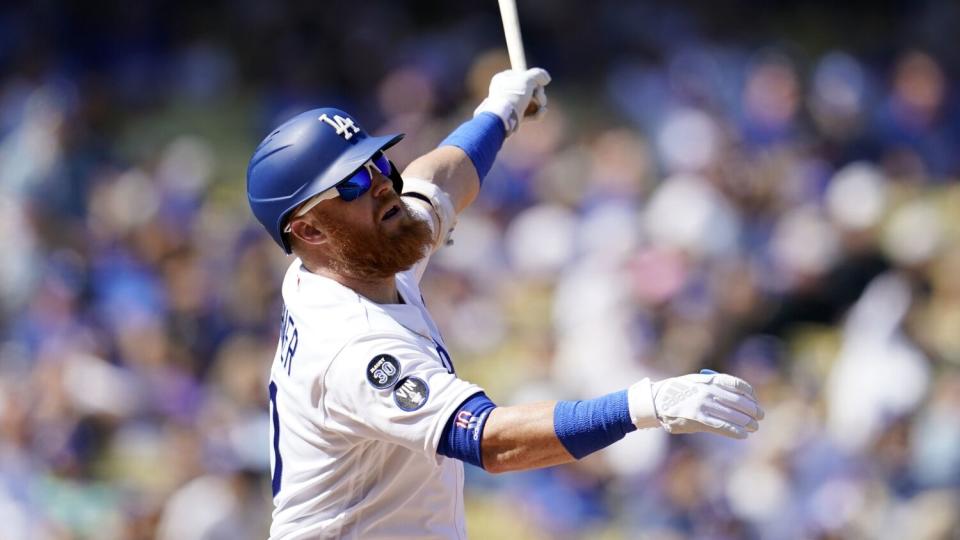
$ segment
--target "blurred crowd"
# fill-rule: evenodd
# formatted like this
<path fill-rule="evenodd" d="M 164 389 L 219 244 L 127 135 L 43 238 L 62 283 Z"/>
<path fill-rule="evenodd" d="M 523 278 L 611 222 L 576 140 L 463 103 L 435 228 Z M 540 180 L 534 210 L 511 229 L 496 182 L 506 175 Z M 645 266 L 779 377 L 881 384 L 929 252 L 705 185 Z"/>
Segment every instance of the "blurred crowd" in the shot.
<path fill-rule="evenodd" d="M 960 5 L 950 1 L 894 2 L 866 11 L 820 3 L 740 1 L 713 7 L 690 3 L 596 1 L 588 18 L 581 3 L 532 0 L 519 6 L 531 63 L 551 70 L 550 112 L 508 139 L 473 208 L 462 215 L 451 246 L 437 254 L 424 280 L 424 295 L 449 344 L 459 376 L 482 385 L 497 404 L 590 397 L 623 388 L 641 377 L 663 378 L 713 367 L 751 381 L 768 413 L 759 432 L 744 442 L 644 431 L 574 465 L 495 477 L 468 466 L 468 529 L 474 538 L 946 539 L 960 537 L 960 63 L 951 29 L 960 23 Z M 495 6 L 430 2 L 242 2 L 199 5 L 155 1 L 94 5 L 81 2 L 0 8 L 0 507 L 0 539 L 234 539 L 266 537 L 270 514 L 266 377 L 280 330 L 280 279 L 289 262 L 250 215 L 245 198 L 244 169 L 256 142 L 275 124 L 310 106 L 335 105 L 354 113 L 369 131 L 409 133 L 390 155 L 400 165 L 433 148 L 483 98 L 491 74 L 508 67 Z"/>

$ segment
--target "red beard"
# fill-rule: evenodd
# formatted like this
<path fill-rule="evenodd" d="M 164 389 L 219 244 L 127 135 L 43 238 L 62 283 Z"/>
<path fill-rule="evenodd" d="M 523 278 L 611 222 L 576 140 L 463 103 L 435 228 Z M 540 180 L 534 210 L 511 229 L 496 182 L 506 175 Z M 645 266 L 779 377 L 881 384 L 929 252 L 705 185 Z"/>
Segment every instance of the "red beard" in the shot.
<path fill-rule="evenodd" d="M 388 278 L 408 269 L 425 256 L 432 242 L 432 233 L 427 222 L 417 218 L 402 200 L 400 204 L 404 206 L 403 212 L 396 218 L 402 220 L 394 231 L 387 231 L 380 227 L 370 230 L 359 230 L 348 227 L 341 222 L 321 213 L 317 213 L 316 217 L 322 229 L 330 239 L 330 247 L 328 265 L 330 269 L 341 275 L 367 280 Z"/>

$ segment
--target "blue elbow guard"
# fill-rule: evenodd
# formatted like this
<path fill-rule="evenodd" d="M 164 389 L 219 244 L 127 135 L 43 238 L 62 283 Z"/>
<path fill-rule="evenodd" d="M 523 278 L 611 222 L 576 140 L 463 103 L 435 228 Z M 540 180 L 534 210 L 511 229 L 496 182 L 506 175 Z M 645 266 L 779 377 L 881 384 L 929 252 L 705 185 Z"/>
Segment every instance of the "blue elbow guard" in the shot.
<path fill-rule="evenodd" d="M 483 428 L 490 413 L 496 406 L 484 393 L 480 392 L 472 396 L 462 403 L 450 418 L 444 428 L 437 451 L 441 455 L 459 460 L 483 468 L 481 446 Z"/>
<path fill-rule="evenodd" d="M 496 156 L 506 137 L 503 121 L 493 113 L 485 112 L 462 124 L 441 142 L 439 146 L 454 146 L 463 150 L 470 158 L 477 172 L 481 184 L 494 163 Z"/>
<path fill-rule="evenodd" d="M 578 459 L 603 448 L 621 439 L 628 433 L 637 429 L 631 420 L 626 390 L 589 400 L 577 401 L 561 401 L 557 403 L 554 412 L 554 427 L 557 437 L 572 456 Z"/>

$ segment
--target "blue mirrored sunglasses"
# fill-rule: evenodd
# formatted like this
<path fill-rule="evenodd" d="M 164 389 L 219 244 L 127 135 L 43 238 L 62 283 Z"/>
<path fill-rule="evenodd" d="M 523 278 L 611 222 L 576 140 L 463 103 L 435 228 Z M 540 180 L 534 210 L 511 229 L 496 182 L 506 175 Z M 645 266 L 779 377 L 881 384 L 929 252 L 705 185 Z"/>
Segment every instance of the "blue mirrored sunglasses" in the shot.
<path fill-rule="evenodd" d="M 399 191 L 402 187 L 402 182 L 392 163 L 382 152 L 378 152 L 355 173 L 345 180 L 305 201 L 298 210 L 293 213 L 292 217 L 299 217 L 304 215 L 322 201 L 339 197 L 348 202 L 357 199 L 369 190 L 372 185 L 373 173 L 370 168 L 375 167 L 381 174 L 390 178 L 394 185 L 394 189 Z M 289 233 L 292 226 L 288 223 L 284 229 L 284 233 Z"/>
<path fill-rule="evenodd" d="M 378 152 L 355 173 L 350 177 L 337 184 L 335 188 L 341 198 L 345 201 L 351 201 L 357 199 L 370 189 L 373 179 L 373 173 L 370 169 L 371 166 L 375 167 L 382 175 L 390 177 L 392 167 L 391 163 L 382 152 Z"/>

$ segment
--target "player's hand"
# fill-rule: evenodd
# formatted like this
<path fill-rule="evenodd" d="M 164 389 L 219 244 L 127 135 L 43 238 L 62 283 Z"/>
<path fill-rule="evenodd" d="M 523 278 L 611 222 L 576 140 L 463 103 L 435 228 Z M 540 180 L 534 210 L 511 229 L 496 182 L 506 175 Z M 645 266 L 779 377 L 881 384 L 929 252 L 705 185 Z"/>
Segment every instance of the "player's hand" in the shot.
<path fill-rule="evenodd" d="M 551 80 L 549 73 L 541 68 L 532 68 L 525 71 L 508 70 L 495 74 L 491 80 L 488 97 L 484 99 L 474 112 L 474 116 L 484 112 L 490 112 L 500 117 L 504 124 L 508 136 L 517 130 L 521 121 L 527 118 L 538 118 L 546 112 L 547 99 L 544 88 Z"/>
<path fill-rule="evenodd" d="M 639 429 L 660 426 L 672 434 L 708 432 L 742 440 L 758 429 L 758 421 L 764 417 L 764 412 L 758 403 L 752 387 L 742 379 L 726 374 L 714 373 L 710 374 L 694 374 L 653 382 L 646 378 L 632 385 L 627 393 L 631 417 Z"/>

